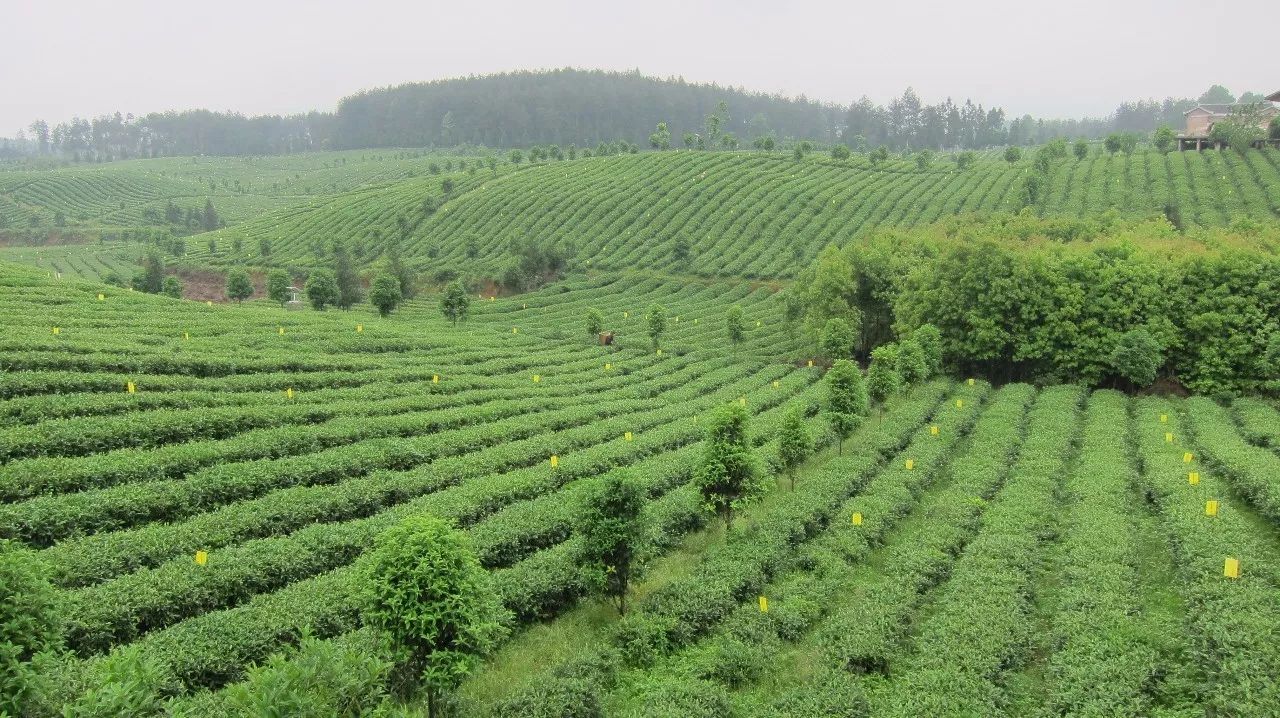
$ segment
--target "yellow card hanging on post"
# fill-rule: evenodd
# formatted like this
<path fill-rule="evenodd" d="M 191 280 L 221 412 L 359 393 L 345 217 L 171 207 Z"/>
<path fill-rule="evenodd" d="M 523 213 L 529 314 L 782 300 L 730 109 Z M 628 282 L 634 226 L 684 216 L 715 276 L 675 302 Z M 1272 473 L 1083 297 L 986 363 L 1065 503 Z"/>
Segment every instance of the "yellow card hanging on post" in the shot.
<path fill-rule="evenodd" d="M 207 564 L 208 555 L 206 551 L 201 550 L 195 552 L 195 562 L 197 565 L 204 566 Z"/>
<path fill-rule="evenodd" d="M 550 460 L 550 464 L 551 468 L 558 468 L 559 464 L 559 460 L 558 455 L 551 455 Z"/>
<path fill-rule="evenodd" d="M 957 399 L 956 402 L 956 406 L 959 410 L 959 408 L 963 408 L 963 403 L 964 403 L 962 399 Z"/>
<path fill-rule="evenodd" d="M 60 335 L 60 327 L 53 327 L 51 333 L 54 335 Z"/>
<path fill-rule="evenodd" d="M 1168 422 L 1168 418 L 1167 414 L 1160 414 L 1159 419 L 1160 423 L 1164 424 Z"/>
<path fill-rule="evenodd" d="M 768 598 L 762 595 L 758 597 L 759 612 L 766 613 L 768 612 Z"/>
<path fill-rule="evenodd" d="M 434 374 L 432 378 L 432 383 L 434 384 L 438 384 L 440 378 L 438 374 Z"/>
<path fill-rule="evenodd" d="M 183 336 L 184 340 L 185 341 L 189 341 L 189 332 L 184 332 Z"/>
<path fill-rule="evenodd" d="M 1239 560 L 1231 557 L 1226 557 L 1224 564 L 1224 577 L 1235 579 L 1239 579 L 1240 573 Z"/>
<path fill-rule="evenodd" d="M 624 311 L 623 313 L 624 319 L 630 318 L 629 317 L 629 311 Z"/>
<path fill-rule="evenodd" d="M 284 335 L 285 331 L 284 327 L 280 326 L 279 328 L 278 326 L 278 334 L 280 335 Z"/>
<path fill-rule="evenodd" d="M 1173 441 L 1173 434 L 1170 432 L 1166 432 L 1165 435 L 1165 439 L 1166 443 L 1172 443 Z"/>
<path fill-rule="evenodd" d="M 286 389 L 286 395 L 287 399 L 293 399 L 294 397 L 294 391 L 291 387 Z"/>
<path fill-rule="evenodd" d="M 626 431 L 624 434 L 624 440 L 629 442 L 633 440 L 633 435 L 631 431 Z"/>
<path fill-rule="evenodd" d="M 513 335 L 518 334 L 518 328 L 514 327 L 513 327 L 511 332 Z"/>
<path fill-rule="evenodd" d="M 933 436 L 939 436 L 939 427 L 936 425 L 932 425 L 930 428 L 930 434 Z"/>
<path fill-rule="evenodd" d="M 905 468 L 910 471 L 914 469 L 914 459 L 905 459 Z"/>
<path fill-rule="evenodd" d="M 132 382 L 127 382 L 126 389 L 127 393 L 131 394 L 136 393 L 136 385 Z"/>
<path fill-rule="evenodd" d="M 363 331 L 363 326 L 362 324 L 358 324 L 357 323 L 356 328 L 357 333 L 362 333 Z"/>
<path fill-rule="evenodd" d="M 1200 478 L 1198 472 L 1188 472 L 1188 483 L 1191 485 L 1198 485 Z"/>
<path fill-rule="evenodd" d="M 206 303 L 207 307 L 212 307 L 213 305 L 212 301 L 211 300 L 207 300 Z"/>
<path fill-rule="evenodd" d="M 975 385 L 975 381 L 973 378 L 969 378 L 967 381 L 968 386 L 973 386 Z"/>
<path fill-rule="evenodd" d="M 1218 500 L 1207 500 L 1205 506 L 1205 515 L 1212 517 L 1217 516 L 1219 511 L 1219 504 Z"/>
<path fill-rule="evenodd" d="M 604 366 L 605 371 L 606 370 L 610 370 L 613 368 L 612 367 L 611 363 L 607 362 L 606 362 Z"/>
<path fill-rule="evenodd" d="M 860 512 L 856 512 L 852 514 L 852 525 L 857 526 L 861 526 L 863 523 L 863 516 Z"/>
<path fill-rule="evenodd" d="M 773 380 L 772 383 L 772 387 L 776 389 L 777 388 L 779 388 L 780 384 L 781 383 L 777 380 Z"/>
<path fill-rule="evenodd" d="M 98 292 L 97 297 L 99 301 L 104 301 L 105 297 L 103 293 L 99 293 Z"/>
<path fill-rule="evenodd" d="M 814 361 L 810 358 L 807 362 L 807 366 L 811 369 L 814 365 Z"/>
<path fill-rule="evenodd" d="M 657 349 L 656 351 L 656 355 L 658 356 L 662 356 L 663 354 L 663 350 L 661 349 Z"/>
<path fill-rule="evenodd" d="M 535 375 L 532 375 L 532 381 L 535 383 L 540 383 L 541 377 L 541 376 L 537 374 L 533 374 Z"/>
<path fill-rule="evenodd" d="M 1194 455 L 1190 452 L 1185 452 L 1183 456 L 1183 462 L 1188 464 L 1192 462 Z"/>

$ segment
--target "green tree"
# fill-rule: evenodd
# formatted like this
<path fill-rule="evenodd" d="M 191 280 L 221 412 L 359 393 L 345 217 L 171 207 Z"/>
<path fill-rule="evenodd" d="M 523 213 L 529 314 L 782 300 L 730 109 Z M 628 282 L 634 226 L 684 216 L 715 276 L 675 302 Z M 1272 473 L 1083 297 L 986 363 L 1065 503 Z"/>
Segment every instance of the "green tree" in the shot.
<path fill-rule="evenodd" d="M 272 249 L 271 241 L 265 237 L 261 237 L 258 242 L 260 255 L 265 258 L 270 256 Z"/>
<path fill-rule="evenodd" d="M 465 321 L 468 313 L 471 300 L 468 292 L 461 279 L 459 279 L 449 285 L 441 296 L 440 305 L 443 314 L 455 327 L 459 321 Z"/>
<path fill-rule="evenodd" d="M 1073 150 L 1075 156 L 1079 161 L 1087 158 L 1089 151 L 1089 144 L 1084 138 L 1080 138 L 1074 143 Z"/>
<path fill-rule="evenodd" d="M 732 345 L 736 345 L 743 341 L 745 332 L 744 323 L 745 325 L 744 312 L 741 307 L 735 304 L 730 306 L 726 313 L 726 327 L 729 339 Z"/>
<path fill-rule="evenodd" d="M 833 317 L 827 321 L 821 332 L 820 339 L 820 346 L 823 353 L 828 359 L 835 360 L 852 358 L 857 338 L 856 333 L 847 320 L 839 317 Z"/>
<path fill-rule="evenodd" d="M 851 151 L 847 145 L 841 144 L 834 144 L 831 149 L 831 157 L 838 161 L 848 160 L 851 155 Z"/>
<path fill-rule="evenodd" d="M 1173 149 L 1173 146 L 1176 141 L 1176 134 L 1173 129 L 1166 125 L 1161 125 L 1154 133 L 1152 139 L 1152 143 L 1155 148 L 1162 153 L 1167 153 Z"/>
<path fill-rule="evenodd" d="M 881 404 L 902 386 L 903 380 L 898 368 L 899 352 L 898 346 L 892 342 L 880 346 L 872 351 L 866 379 L 869 396 L 872 401 Z"/>
<path fill-rule="evenodd" d="M 977 157 L 976 152 L 969 150 L 971 151 L 963 151 L 956 155 L 955 159 L 958 170 L 966 170 L 970 168 L 976 163 Z"/>
<path fill-rule="evenodd" d="M 1245 105 L 1238 105 L 1233 107 L 1230 114 L 1227 118 L 1215 122 L 1210 134 L 1210 139 L 1224 144 L 1242 154 L 1267 136 L 1267 123 L 1263 111 L 1263 105 L 1259 103 Z"/>
<path fill-rule="evenodd" d="M 877 166 L 882 163 L 888 160 L 889 156 L 889 152 L 887 147 L 882 145 L 877 147 L 868 154 L 868 159 L 873 167 Z"/>
<path fill-rule="evenodd" d="M 666 122 L 661 122 L 657 124 L 655 132 L 649 136 L 649 141 L 652 148 L 660 150 L 666 150 L 670 149 L 671 143 L 671 135 Z"/>
<path fill-rule="evenodd" d="M 789 479 L 790 488 L 793 492 L 795 488 L 795 470 L 808 456 L 812 449 L 813 441 L 805 424 L 803 413 L 799 407 L 792 407 L 785 416 L 779 435 L 778 460 Z"/>
<path fill-rule="evenodd" d="M 1108 134 L 1104 140 L 1104 148 L 1108 153 L 1115 154 L 1122 148 L 1123 140 L 1122 133 L 1116 132 Z"/>
<path fill-rule="evenodd" d="M 918 169 L 922 171 L 930 167 L 934 159 L 934 155 L 932 151 L 926 148 L 915 153 L 914 157 Z"/>
<path fill-rule="evenodd" d="M 362 292 L 359 277 L 356 271 L 346 244 L 342 241 L 335 241 L 332 248 L 334 265 L 334 276 L 338 286 L 339 293 L 336 305 L 343 309 L 348 310 L 362 300 Z"/>
<path fill-rule="evenodd" d="M 1236 98 L 1228 89 L 1221 85 L 1215 84 L 1208 89 L 1197 101 L 1202 104 L 1231 104 L 1236 102 Z"/>
<path fill-rule="evenodd" d="M 1022 151 L 1020 147 L 1014 146 L 1009 146 L 1004 153 L 1004 159 L 1010 164 L 1018 162 L 1022 157 Z"/>
<path fill-rule="evenodd" d="M 922 346 L 913 339 L 905 339 L 898 342 L 899 353 L 898 360 L 899 372 L 905 384 L 911 385 L 929 377 L 929 366 Z"/>
<path fill-rule="evenodd" d="M 509 152 L 508 157 L 509 162 L 514 165 L 519 165 L 524 159 L 524 153 L 518 149 L 514 149 Z"/>
<path fill-rule="evenodd" d="M 1268 138 L 1272 140 L 1280 140 L 1280 114 L 1271 120 L 1268 126 Z"/>
<path fill-rule="evenodd" d="M 57 604 L 57 594 L 48 579 L 46 567 L 33 552 L 14 541 L 0 538 L 0 715 L 15 716 L 33 715 L 27 710 L 41 695 L 47 684 L 40 668 L 62 644 L 61 624 Z"/>
<path fill-rule="evenodd" d="M 920 346 L 927 370 L 926 376 L 931 376 L 941 370 L 942 364 L 942 336 L 940 330 L 934 324 L 925 324 L 916 328 L 911 335 L 911 339 Z"/>
<path fill-rule="evenodd" d="M 169 297 L 177 299 L 182 299 L 183 285 L 180 279 L 174 276 L 168 276 L 163 280 L 161 293 Z"/>
<path fill-rule="evenodd" d="M 1128 331 L 1120 336 L 1115 347 L 1110 356 L 1110 365 L 1115 373 L 1139 388 L 1149 386 L 1156 378 L 1160 368 L 1164 363 L 1164 346 L 1145 328 L 1139 327 Z"/>
<path fill-rule="evenodd" d="M 304 634 L 296 650 L 274 654 L 265 663 L 249 667 L 244 680 L 230 685 L 224 693 L 228 716 L 289 716 L 295 718 L 357 718 L 363 716 L 383 716 L 395 714 L 386 687 L 394 666 L 382 656 L 378 646 L 323 640 Z M 119 712 L 111 715 L 139 715 L 132 712 Z"/>
<path fill-rule="evenodd" d="M 225 290 L 227 297 L 239 303 L 251 297 L 253 293 L 253 284 L 247 271 L 243 269 L 237 268 L 230 271 L 227 276 Z"/>
<path fill-rule="evenodd" d="M 402 301 L 402 296 L 398 280 L 390 274 L 384 273 L 376 276 L 372 283 L 369 295 L 370 302 L 379 312 L 382 317 L 388 316 Z"/>
<path fill-rule="evenodd" d="M 281 269 L 274 269 L 269 272 L 267 276 L 267 294 L 269 299 L 279 304 L 283 307 L 290 297 L 288 289 L 290 285 L 290 278 L 287 272 Z"/>
<path fill-rule="evenodd" d="M 202 218 L 202 226 L 205 231 L 212 231 L 218 229 L 220 221 L 217 213 L 212 203 L 211 199 L 207 198 L 203 211 Z"/>
<path fill-rule="evenodd" d="M 338 284 L 333 272 L 327 269 L 316 269 L 310 273 L 304 286 L 304 291 L 314 310 L 322 311 L 328 306 L 337 302 L 339 295 Z"/>
<path fill-rule="evenodd" d="M 838 359 L 826 374 L 827 395 L 823 410 L 838 439 L 838 452 L 842 453 L 843 440 L 849 436 L 869 411 L 868 397 L 862 374 L 856 364 L 846 359 Z"/>
<path fill-rule="evenodd" d="M 489 575 L 479 563 L 463 536 L 438 518 L 422 515 L 410 517 L 378 536 L 364 566 L 362 615 L 366 624 L 388 638 L 400 673 L 402 693 L 410 694 L 425 690 L 429 717 L 442 714 L 444 696 L 470 672 L 507 632 L 503 625 L 508 617 L 491 585 Z"/>
<path fill-rule="evenodd" d="M 615 471 L 608 474 L 586 496 L 578 521 L 578 533 L 582 542 L 582 558 L 591 587 L 615 601 L 620 615 L 625 615 L 628 586 L 634 575 L 644 533 L 642 512 L 646 499 L 644 490 L 626 471 Z"/>
<path fill-rule="evenodd" d="M 737 404 L 730 404 L 722 407 L 713 414 L 706 430 L 703 455 L 695 475 L 695 481 L 706 506 L 724 520 L 726 529 L 732 527 L 733 512 L 763 493 L 764 489 L 760 481 L 757 461 L 750 449 L 747 433 L 749 416 L 746 409 Z"/>
<path fill-rule="evenodd" d="M 604 330 L 604 318 L 601 312 L 593 306 L 587 310 L 586 317 L 586 328 L 588 336 L 595 338 Z"/>
<path fill-rule="evenodd" d="M 667 324 L 666 309 L 661 305 L 656 303 L 651 305 L 646 314 L 646 320 L 647 332 L 651 339 L 653 347 L 656 349 L 659 345 L 661 336 L 665 331 Z"/>
<path fill-rule="evenodd" d="M 155 294 L 161 292 L 165 275 L 165 259 L 158 249 L 153 247 L 148 250 L 143 261 L 143 271 L 139 289 L 145 292 Z"/>

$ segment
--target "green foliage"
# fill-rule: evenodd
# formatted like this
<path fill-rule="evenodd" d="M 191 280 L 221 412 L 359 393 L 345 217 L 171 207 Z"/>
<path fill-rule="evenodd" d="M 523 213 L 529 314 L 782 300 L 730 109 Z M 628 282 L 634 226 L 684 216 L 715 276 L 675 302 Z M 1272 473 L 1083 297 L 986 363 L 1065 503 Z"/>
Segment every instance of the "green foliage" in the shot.
<path fill-rule="evenodd" d="M 897 365 L 903 382 L 908 385 L 927 379 L 930 375 L 930 367 L 922 346 L 915 339 L 905 339 L 898 342 L 898 358 Z"/>
<path fill-rule="evenodd" d="M 932 376 L 942 369 L 942 338 L 941 331 L 935 326 L 931 324 L 925 324 L 916 328 L 911 334 L 911 338 L 920 348 L 926 370 L 924 376 Z"/>
<path fill-rule="evenodd" d="M 334 265 L 334 276 L 338 289 L 338 297 L 334 303 L 346 311 L 362 300 L 362 290 L 359 279 L 345 241 L 334 241 L 332 250 Z"/>
<path fill-rule="evenodd" d="M 839 440 L 838 450 L 842 454 L 843 442 L 861 422 L 869 410 L 868 394 L 861 372 L 856 364 L 846 359 L 841 359 L 836 361 L 826 375 L 827 397 L 823 410 L 837 435 Z"/>
<path fill-rule="evenodd" d="M 524 153 L 518 149 L 513 149 L 508 154 L 508 161 L 514 165 L 519 165 L 524 159 Z"/>
<path fill-rule="evenodd" d="M 369 296 L 370 302 L 379 312 L 381 316 L 386 317 L 399 305 L 402 300 L 399 281 L 393 275 L 384 273 L 375 277 L 372 283 Z"/>
<path fill-rule="evenodd" d="M 1089 153 L 1089 145 L 1087 140 L 1081 138 L 1076 141 L 1073 146 L 1073 152 L 1077 160 L 1083 160 L 1087 158 Z"/>
<path fill-rule="evenodd" d="M 861 326 L 862 314 L 858 306 L 858 289 L 852 265 L 848 258 L 833 245 L 829 245 L 820 252 L 815 264 L 803 272 L 794 287 L 805 309 L 803 324 L 806 332 L 815 341 L 820 340 L 822 331 L 830 319 L 840 319 L 848 325 L 850 331 L 856 334 Z"/>
<path fill-rule="evenodd" d="M 848 359 L 852 357 L 857 339 L 854 330 L 846 319 L 834 317 L 827 321 L 821 332 L 820 346 L 823 353 L 829 360 Z"/>
<path fill-rule="evenodd" d="M 899 368 L 900 352 L 899 346 L 895 343 L 890 343 L 879 346 L 871 352 L 871 361 L 868 367 L 866 380 L 868 395 L 873 402 L 881 403 L 903 386 L 904 380 Z"/>
<path fill-rule="evenodd" d="M 152 248 L 147 251 L 143 263 L 143 271 L 140 278 L 135 276 L 135 289 L 152 294 L 160 293 L 165 275 L 165 260 L 158 249 Z"/>
<path fill-rule="evenodd" d="M 1268 138 L 1272 140 L 1280 140 L 1280 115 L 1278 115 L 1269 122 L 1268 129 Z"/>
<path fill-rule="evenodd" d="M 914 154 L 914 160 L 918 170 L 923 170 L 921 171 L 928 169 L 932 164 L 934 157 L 933 151 L 928 149 L 922 149 Z"/>
<path fill-rule="evenodd" d="M 427 516 L 412 516 L 379 536 L 365 563 L 364 622 L 389 639 L 398 670 L 402 672 L 402 690 L 409 694 L 425 688 L 431 716 L 445 693 L 458 684 L 504 636 L 504 611 L 491 587 L 489 578 L 460 534 L 443 521 Z"/>
<path fill-rule="evenodd" d="M 1160 153 L 1167 153 L 1172 150 L 1176 139 L 1176 134 L 1173 129 L 1166 125 L 1162 125 L 1154 131 L 1152 138 L 1152 144 Z"/>
<path fill-rule="evenodd" d="M 96 683 L 63 710 L 65 718 L 114 718 L 118 716 L 167 716 L 165 695 L 173 691 L 171 678 L 157 661 L 148 657 L 135 645 L 107 655 L 96 675 Z"/>
<path fill-rule="evenodd" d="M 1160 368 L 1164 363 L 1164 346 L 1145 328 L 1139 327 L 1127 331 L 1120 335 L 1115 347 L 1110 356 L 1110 364 L 1116 374 L 1138 387 L 1148 386 L 1154 381 Z"/>
<path fill-rule="evenodd" d="M 460 279 L 451 283 L 442 294 L 440 301 L 440 307 L 443 314 L 455 327 L 458 322 L 466 320 L 471 301 L 470 294 Z"/>
<path fill-rule="evenodd" d="M 737 404 L 729 404 L 718 409 L 709 420 L 705 435 L 703 456 L 695 474 L 695 482 L 708 509 L 713 511 L 724 520 L 726 527 L 731 527 L 734 512 L 764 492 L 764 487 L 760 479 L 760 468 L 747 440 L 749 415 L 745 409 Z"/>
<path fill-rule="evenodd" d="M 586 332 L 589 337 L 596 338 L 604 329 L 604 318 L 602 313 L 595 307 L 590 307 L 586 313 Z"/>
<path fill-rule="evenodd" d="M 868 159 L 873 167 L 877 166 L 882 163 L 888 160 L 889 156 L 889 152 L 887 147 L 882 145 L 877 147 L 868 154 Z"/>
<path fill-rule="evenodd" d="M 228 272 L 226 282 L 225 293 L 228 298 L 239 303 L 252 296 L 254 289 L 248 272 L 244 269 L 236 268 Z"/>
<path fill-rule="evenodd" d="M 236 716 L 295 716 L 299 718 L 359 718 L 372 715 L 385 715 L 391 703 L 386 689 L 394 664 L 380 656 L 383 651 L 361 645 L 320 640 L 305 635 L 294 654 L 274 654 L 265 664 L 250 668 L 246 679 L 229 687 L 226 692 L 225 705 Z"/>
<path fill-rule="evenodd" d="M 779 436 L 778 458 L 782 467 L 789 477 L 791 484 L 791 490 L 795 490 L 795 469 L 807 458 L 813 447 L 812 438 L 805 424 L 803 412 L 799 407 L 794 407 L 786 413 Z"/>
<path fill-rule="evenodd" d="M 1005 149 L 1003 156 L 1005 161 L 1011 164 L 1015 163 L 1022 158 L 1022 151 L 1020 147 L 1016 146 L 1011 146 Z"/>
<path fill-rule="evenodd" d="M 327 269 L 315 269 L 310 273 L 304 286 L 304 291 L 310 303 L 315 310 L 323 311 L 329 305 L 336 304 L 339 297 L 339 288 L 333 272 Z"/>
<path fill-rule="evenodd" d="M 838 161 L 843 161 L 849 159 L 851 152 L 848 146 L 841 144 L 834 144 L 831 149 L 831 157 Z"/>
<path fill-rule="evenodd" d="M 648 334 L 655 349 L 659 346 L 660 338 L 666 329 L 667 323 L 667 317 L 665 308 L 661 305 L 655 303 L 649 307 L 646 313 L 645 321 Z"/>
<path fill-rule="evenodd" d="M 35 555 L 16 542 L 0 538 L 0 715 L 25 716 L 27 706 L 38 698 L 46 683 L 39 673 L 38 665 L 61 645 L 61 623 L 55 590 L 48 581 L 47 569 Z"/>
<path fill-rule="evenodd" d="M 582 558 L 590 585 L 597 591 L 611 598 L 616 604 L 621 615 L 626 614 L 626 599 L 629 583 L 636 576 L 637 563 L 641 550 L 640 543 L 645 530 L 641 512 L 646 498 L 640 484 L 626 472 L 619 471 L 608 474 L 586 497 L 578 521 L 578 534 L 582 540 Z"/>
<path fill-rule="evenodd" d="M 183 286 L 181 280 L 175 276 L 169 276 L 164 279 L 162 285 L 161 294 L 176 299 L 182 299 Z"/>
<path fill-rule="evenodd" d="M 272 269 L 267 276 L 267 295 L 270 300 L 284 306 L 290 299 L 289 287 L 291 282 L 288 272 L 282 269 Z"/>
<path fill-rule="evenodd" d="M 977 156 L 976 152 L 970 150 L 966 150 L 955 155 L 955 159 L 956 165 L 959 170 L 967 170 L 974 166 L 977 160 Z"/>
<path fill-rule="evenodd" d="M 735 304 L 730 306 L 726 312 L 725 318 L 726 322 L 726 331 L 731 344 L 736 345 L 743 341 L 745 334 L 744 324 L 745 325 L 744 313 L 741 307 Z"/>

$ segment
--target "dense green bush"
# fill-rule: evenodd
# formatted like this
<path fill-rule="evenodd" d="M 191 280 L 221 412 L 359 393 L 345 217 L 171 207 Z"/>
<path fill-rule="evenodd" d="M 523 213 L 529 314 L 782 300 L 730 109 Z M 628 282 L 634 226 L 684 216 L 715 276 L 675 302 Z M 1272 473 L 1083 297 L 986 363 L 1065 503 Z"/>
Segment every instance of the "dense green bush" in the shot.
<path fill-rule="evenodd" d="M 0 715 L 26 716 L 29 704 L 40 698 L 45 679 L 39 675 L 38 666 L 61 645 L 61 625 L 55 592 L 47 580 L 45 567 L 32 553 L 14 542 L 0 538 Z"/>

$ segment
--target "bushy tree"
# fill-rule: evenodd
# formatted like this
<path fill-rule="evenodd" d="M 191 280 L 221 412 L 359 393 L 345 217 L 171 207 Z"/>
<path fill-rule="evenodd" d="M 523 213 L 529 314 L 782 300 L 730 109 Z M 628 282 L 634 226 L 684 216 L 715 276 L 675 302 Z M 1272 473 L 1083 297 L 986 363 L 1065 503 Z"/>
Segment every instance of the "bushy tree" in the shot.
<path fill-rule="evenodd" d="M 914 157 L 918 170 L 924 170 L 930 167 L 934 158 L 934 154 L 931 150 L 927 149 L 922 149 L 915 153 Z"/>
<path fill-rule="evenodd" d="M 665 121 L 657 124 L 654 134 L 653 132 L 649 137 L 649 141 L 652 148 L 660 150 L 666 150 L 670 149 L 671 143 L 671 134 Z"/>
<path fill-rule="evenodd" d="M 511 164 L 518 165 L 524 160 L 524 153 L 518 149 L 513 149 L 508 154 L 508 159 Z"/>
<path fill-rule="evenodd" d="M 274 269 L 269 272 L 267 276 L 267 294 L 269 299 L 283 306 L 289 301 L 290 297 L 289 292 L 290 278 L 287 272 L 281 269 Z"/>
<path fill-rule="evenodd" d="M 887 161 L 889 157 L 889 152 L 887 147 L 882 145 L 877 147 L 868 154 L 868 159 L 873 167 L 878 165 L 883 162 Z"/>
<path fill-rule="evenodd" d="M 382 656 L 381 646 L 320 640 L 305 634 L 296 651 L 274 654 L 263 664 L 250 667 L 244 680 L 228 686 L 225 695 L 230 716 L 290 716 L 298 718 L 359 718 L 365 716 L 386 716 L 394 714 L 386 687 L 394 665 Z"/>
<path fill-rule="evenodd" d="M 759 479 L 759 470 L 756 459 L 751 451 L 747 436 L 749 416 L 746 409 L 737 404 L 729 404 L 716 411 L 711 418 L 705 433 L 704 454 L 696 471 L 695 480 L 706 506 L 724 520 L 726 528 L 732 527 L 733 512 L 752 500 L 765 490 Z"/>
<path fill-rule="evenodd" d="M 134 286 L 140 291 L 155 294 L 161 292 L 165 275 L 165 261 L 159 249 L 153 247 L 148 250 L 143 261 L 143 271 L 141 277 L 140 286 Z"/>
<path fill-rule="evenodd" d="M 595 338 L 604 330 L 604 318 L 601 312 L 593 306 L 587 310 L 586 317 L 586 328 L 588 336 Z"/>
<path fill-rule="evenodd" d="M 867 386 L 869 395 L 872 401 L 882 403 L 902 386 L 903 380 L 898 368 L 899 352 L 898 346 L 892 342 L 880 346 L 872 351 L 867 373 Z"/>
<path fill-rule="evenodd" d="M 470 294 L 460 279 L 450 284 L 443 293 L 440 300 L 440 307 L 443 314 L 455 327 L 459 321 L 465 321 L 471 301 Z"/>
<path fill-rule="evenodd" d="M 785 416 L 779 435 L 778 460 L 789 478 L 791 491 L 795 489 L 795 470 L 808 456 L 812 449 L 813 443 L 804 421 L 804 415 L 799 407 L 792 407 Z"/>
<path fill-rule="evenodd" d="M 1167 153 L 1172 150 L 1176 139 L 1176 134 L 1173 129 L 1166 125 L 1162 125 L 1154 131 L 1152 138 L 1152 143 L 1155 148 L 1162 153 Z"/>
<path fill-rule="evenodd" d="M 1147 329 L 1140 327 L 1128 331 L 1120 336 L 1110 358 L 1110 363 L 1116 374 L 1138 387 L 1148 386 L 1154 381 L 1164 361 L 1164 347 Z"/>
<path fill-rule="evenodd" d="M 370 302 L 379 312 L 380 316 L 387 317 L 402 301 L 399 282 L 393 275 L 383 273 L 376 276 L 372 283 L 369 295 Z"/>
<path fill-rule="evenodd" d="M 582 542 L 582 559 L 591 585 L 616 603 L 620 615 L 625 615 L 628 586 L 634 574 L 644 532 L 642 513 L 646 497 L 640 485 L 626 471 L 614 471 L 604 477 L 602 481 L 588 493 L 579 516 L 578 533 Z"/>
<path fill-rule="evenodd" d="M 847 145 L 841 144 L 834 144 L 831 149 L 831 157 L 836 160 L 841 161 L 849 159 L 851 155 L 851 151 Z"/>
<path fill-rule="evenodd" d="M 322 312 L 328 306 L 336 303 L 339 296 L 339 291 L 336 279 L 332 271 L 327 269 L 316 269 L 310 273 L 304 286 L 304 291 L 313 308 Z"/>
<path fill-rule="evenodd" d="M 46 684 L 39 667 L 61 644 L 61 625 L 57 605 L 57 595 L 47 576 L 47 570 L 34 553 L 14 541 L 0 538 L 0 715 L 21 716 L 28 715 L 27 709 L 40 695 Z"/>
<path fill-rule="evenodd" d="M 1073 151 L 1076 158 L 1080 160 L 1087 158 L 1089 151 L 1089 144 L 1084 138 L 1080 138 L 1073 144 Z"/>
<path fill-rule="evenodd" d="M 653 347 L 656 349 L 659 345 L 660 339 L 666 328 L 667 317 L 665 308 L 661 305 L 656 303 L 651 305 L 646 314 L 646 321 L 647 331 L 651 339 Z"/>
<path fill-rule="evenodd" d="M 227 297 L 239 303 L 251 297 L 253 292 L 253 285 L 247 270 L 237 268 L 230 271 L 227 276 L 225 290 Z"/>
<path fill-rule="evenodd" d="M 843 440 L 855 429 L 869 410 L 868 396 L 861 371 L 855 363 L 846 359 L 838 359 L 826 374 L 827 396 L 822 409 L 838 438 L 838 452 L 842 453 Z"/>
<path fill-rule="evenodd" d="M 846 359 L 852 357 L 857 338 L 856 333 L 847 320 L 837 317 L 833 317 L 827 321 L 820 334 L 820 346 L 824 355 L 831 360 Z"/>
<path fill-rule="evenodd" d="M 402 260 L 399 239 L 391 239 L 384 253 L 385 259 L 385 271 L 397 279 L 402 299 L 408 301 L 416 296 L 416 278 L 412 270 L 405 266 Z"/>
<path fill-rule="evenodd" d="M 114 718 L 118 716 L 165 716 L 166 692 L 171 690 L 169 674 L 156 658 L 146 655 L 137 644 L 107 654 L 95 669 L 92 684 L 62 711 L 64 716 L 78 718 Z"/>
<path fill-rule="evenodd" d="M 940 330 L 934 324 L 925 324 L 918 327 L 912 332 L 911 337 L 921 348 L 927 371 L 926 376 L 931 376 L 941 370 L 942 364 L 942 336 Z"/>
<path fill-rule="evenodd" d="M 1015 163 L 1022 158 L 1022 151 L 1020 147 L 1015 146 L 1011 146 L 1005 149 L 1004 156 L 1005 161 L 1011 164 Z"/>
<path fill-rule="evenodd" d="M 180 279 L 174 276 L 168 276 L 163 280 L 161 293 L 169 297 L 177 299 L 182 299 L 183 285 Z"/>
<path fill-rule="evenodd" d="M 905 339 L 898 342 L 899 351 L 898 362 L 899 373 L 905 384 L 910 385 L 929 377 L 929 366 L 923 349 L 920 344 L 913 339 Z"/>
<path fill-rule="evenodd" d="M 388 638 L 401 678 L 402 691 L 411 694 L 424 689 L 430 716 L 440 715 L 443 697 L 472 670 L 506 633 L 504 623 L 508 617 L 491 585 L 489 575 L 480 564 L 461 534 L 436 517 L 412 516 L 380 535 L 363 566 L 363 622 Z"/>
<path fill-rule="evenodd" d="M 958 170 L 966 170 L 970 168 L 976 163 L 977 157 L 976 152 L 969 150 L 958 153 L 955 159 Z"/>
<path fill-rule="evenodd" d="M 344 310 L 348 310 L 362 300 L 362 290 L 359 279 L 345 241 L 334 241 L 332 250 L 334 259 L 334 275 L 338 288 L 338 298 L 335 304 Z"/>
<path fill-rule="evenodd" d="M 735 304 L 730 306 L 726 313 L 726 328 L 729 340 L 734 345 L 738 344 L 743 340 L 745 331 L 744 322 L 745 324 L 744 313 L 741 307 Z"/>
<path fill-rule="evenodd" d="M 1268 125 L 1268 138 L 1272 140 L 1280 140 L 1280 114 L 1273 118 Z"/>

